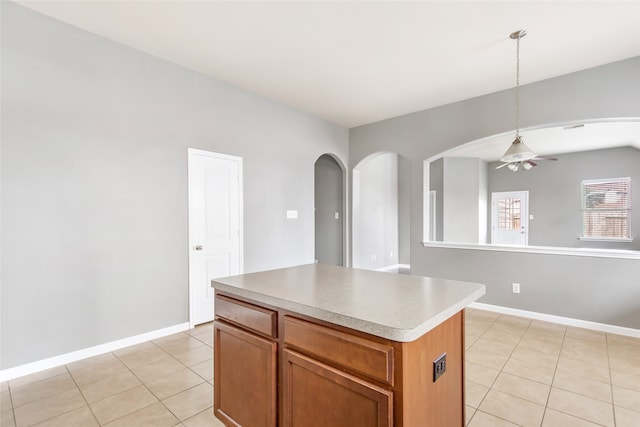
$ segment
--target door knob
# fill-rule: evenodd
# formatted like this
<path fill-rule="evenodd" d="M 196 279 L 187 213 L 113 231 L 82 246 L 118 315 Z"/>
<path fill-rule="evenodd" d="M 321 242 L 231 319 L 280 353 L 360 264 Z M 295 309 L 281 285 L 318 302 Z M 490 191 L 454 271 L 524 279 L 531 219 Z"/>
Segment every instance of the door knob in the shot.
<path fill-rule="evenodd" d="M 197 251 L 199 251 L 203 250 L 203 246 L 202 245 L 198 245 L 193 248 Z"/>

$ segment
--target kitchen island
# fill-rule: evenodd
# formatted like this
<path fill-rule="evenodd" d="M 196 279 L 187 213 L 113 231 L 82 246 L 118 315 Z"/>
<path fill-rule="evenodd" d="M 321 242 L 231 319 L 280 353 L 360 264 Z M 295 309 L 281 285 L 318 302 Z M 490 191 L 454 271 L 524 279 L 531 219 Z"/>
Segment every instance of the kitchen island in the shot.
<path fill-rule="evenodd" d="M 317 264 L 301 266 L 212 280 L 212 287 L 216 289 L 214 333 L 214 414 L 228 426 L 406 426 L 464 426 L 464 308 L 484 294 L 484 285 L 440 279 L 378 272 Z"/>

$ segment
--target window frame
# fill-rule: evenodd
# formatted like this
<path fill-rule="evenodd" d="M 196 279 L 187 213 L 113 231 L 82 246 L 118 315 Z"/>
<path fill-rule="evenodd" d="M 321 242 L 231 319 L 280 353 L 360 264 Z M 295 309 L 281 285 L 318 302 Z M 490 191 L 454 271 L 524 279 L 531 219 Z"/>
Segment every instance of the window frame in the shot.
<path fill-rule="evenodd" d="M 581 202 L 580 217 L 580 222 L 581 226 L 579 240 L 588 241 L 618 242 L 627 243 L 633 241 L 632 236 L 632 188 L 631 177 L 622 177 L 618 178 L 586 179 L 581 182 L 580 204 Z M 599 212 L 614 212 L 626 211 L 626 227 L 627 237 L 605 236 L 585 236 L 585 212 Z M 627 206 L 624 208 L 588 208 L 586 205 L 586 186 L 590 185 L 599 184 L 605 185 L 610 184 L 619 185 L 619 183 L 626 183 L 627 191 Z"/>

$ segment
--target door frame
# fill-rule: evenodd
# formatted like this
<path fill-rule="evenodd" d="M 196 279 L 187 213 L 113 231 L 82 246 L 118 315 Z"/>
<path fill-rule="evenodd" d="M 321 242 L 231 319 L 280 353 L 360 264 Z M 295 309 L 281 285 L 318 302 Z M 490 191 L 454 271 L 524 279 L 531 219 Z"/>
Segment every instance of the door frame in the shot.
<path fill-rule="evenodd" d="M 188 194 L 188 261 L 188 294 L 189 316 L 189 329 L 194 327 L 193 303 L 192 299 L 194 295 L 191 274 L 193 260 L 192 255 L 194 251 L 191 249 L 196 245 L 191 217 L 193 200 L 192 191 L 193 174 L 192 159 L 195 156 L 202 156 L 238 162 L 238 204 L 239 226 L 239 244 L 238 248 L 239 254 L 239 272 L 241 275 L 244 271 L 244 244 L 243 221 L 244 217 L 243 212 L 243 158 L 241 157 L 191 148 L 187 148 L 188 186 L 187 192 Z"/>

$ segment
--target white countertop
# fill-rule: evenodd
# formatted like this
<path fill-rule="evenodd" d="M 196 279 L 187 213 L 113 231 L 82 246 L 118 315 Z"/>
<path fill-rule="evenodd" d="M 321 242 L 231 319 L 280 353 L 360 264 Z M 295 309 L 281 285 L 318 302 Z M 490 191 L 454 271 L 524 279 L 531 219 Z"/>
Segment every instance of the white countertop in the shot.
<path fill-rule="evenodd" d="M 248 274 L 212 280 L 211 286 L 217 290 L 295 312 L 328 322 L 399 342 L 409 342 L 418 338 L 485 294 L 485 286 L 474 283 L 356 269 L 319 264 L 310 264 L 301 266 Z"/>

